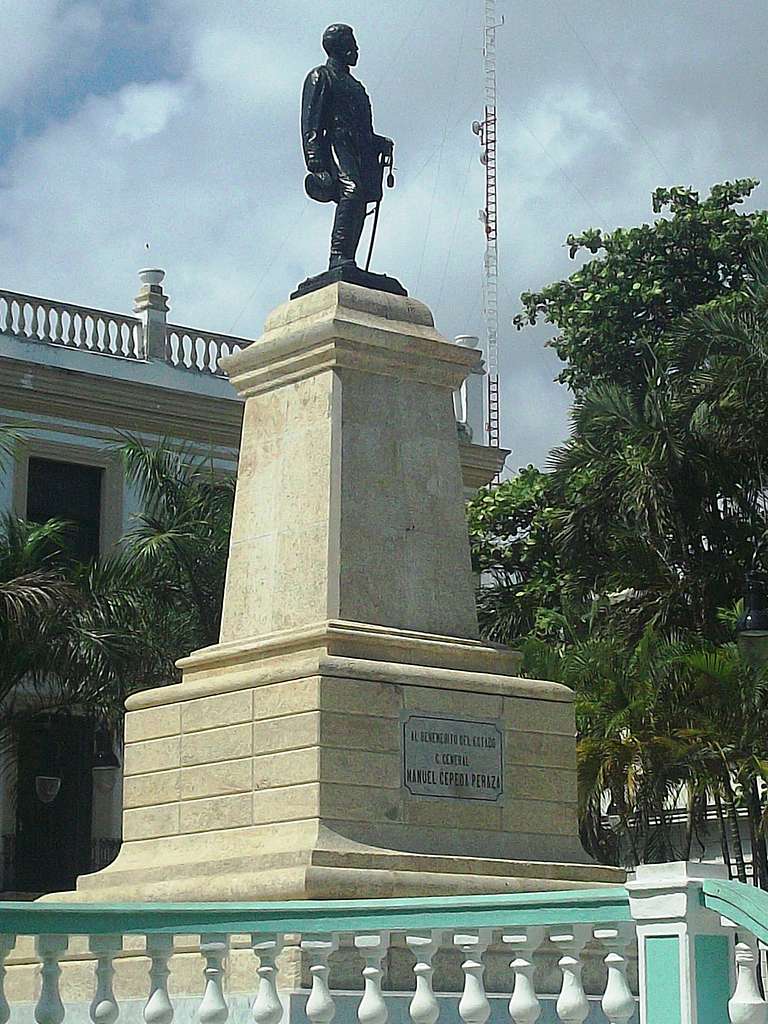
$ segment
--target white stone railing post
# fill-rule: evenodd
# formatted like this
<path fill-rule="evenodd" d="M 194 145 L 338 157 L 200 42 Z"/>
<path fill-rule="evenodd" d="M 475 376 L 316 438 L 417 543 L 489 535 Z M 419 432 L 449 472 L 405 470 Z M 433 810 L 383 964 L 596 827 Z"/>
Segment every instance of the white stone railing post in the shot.
<path fill-rule="evenodd" d="M 16 943 L 16 936 L 11 934 L 5 934 L 0 937 L 0 1024 L 6 1024 L 11 1015 L 10 1007 L 5 992 L 5 986 L 6 970 L 5 961 L 7 957 L 14 948 Z"/>
<path fill-rule="evenodd" d="M 462 995 L 458 1005 L 458 1013 L 464 1024 L 486 1024 L 491 1012 L 491 1007 L 486 995 L 484 983 L 484 956 L 492 940 L 492 929 L 482 928 L 473 933 L 454 935 L 454 945 L 460 948 L 466 957 L 461 966 L 464 975 L 464 985 Z"/>
<path fill-rule="evenodd" d="M 635 881 L 627 883 L 631 912 L 636 924 L 639 964 L 640 1024 L 719 1024 L 728 1020 L 728 1002 L 733 990 L 733 938 L 730 930 L 725 928 L 717 914 L 705 910 L 701 902 L 701 881 L 706 878 L 726 878 L 725 868 L 719 865 L 680 862 L 668 864 L 638 866 Z"/>
<path fill-rule="evenodd" d="M 389 934 L 386 930 L 370 934 L 359 934 L 354 936 L 354 945 L 362 957 L 365 965 L 362 972 L 364 983 L 363 995 L 357 1008 L 357 1018 L 360 1024 L 386 1024 L 388 1017 L 388 1010 L 382 994 L 382 963 L 386 957 L 389 947 Z"/>
<path fill-rule="evenodd" d="M 414 955 L 416 962 L 414 966 L 415 985 L 414 994 L 409 1005 L 409 1012 L 413 1024 L 436 1024 L 440 1014 L 439 1005 L 433 989 L 433 974 L 432 959 L 439 949 L 442 932 L 423 934 L 406 934 L 406 944 Z"/>
<path fill-rule="evenodd" d="M 37 1024 L 61 1024 L 66 1016 L 60 993 L 60 979 L 61 973 L 60 960 L 69 947 L 69 935 L 39 935 L 36 940 L 36 952 L 41 964 L 40 974 L 41 978 L 40 991 L 34 1011 L 34 1018 Z"/>
<path fill-rule="evenodd" d="M 768 1004 L 760 993 L 757 979 L 758 967 L 758 949 L 756 940 L 750 935 L 750 940 L 737 943 L 735 949 L 736 971 L 736 985 L 733 995 L 728 1004 L 729 1018 L 731 1024 L 765 1024 L 768 1020 Z"/>
<path fill-rule="evenodd" d="M 556 1004 L 556 1012 L 559 1020 L 567 1024 L 583 1024 L 590 1012 L 589 1005 L 582 982 L 583 963 L 581 957 L 585 946 L 592 936 L 592 926 L 579 924 L 564 930 L 550 931 L 549 940 L 560 949 L 563 954 L 558 962 L 562 977 L 561 989 Z"/>
<path fill-rule="evenodd" d="M 90 1005 L 90 1018 L 93 1024 L 114 1024 L 119 1016 L 119 1006 L 114 993 L 113 982 L 115 973 L 113 960 L 122 949 L 122 935 L 104 936 L 91 936 L 89 943 L 90 952 L 96 956 L 96 965 L 95 969 L 96 985 L 94 996 Z"/>
<path fill-rule="evenodd" d="M 508 1006 L 508 1010 L 513 1024 L 536 1024 L 542 1013 L 543 1009 L 536 993 L 534 980 L 535 970 L 533 956 L 543 941 L 545 932 L 543 927 L 529 927 L 519 934 L 503 935 L 502 942 L 514 952 L 514 958 L 509 965 L 514 977 L 514 984 Z"/>
<path fill-rule="evenodd" d="M 282 948 L 282 936 L 256 933 L 251 938 L 253 951 L 260 961 L 257 970 L 259 981 L 258 990 L 252 1006 L 252 1018 L 256 1024 L 279 1024 L 283 1016 L 283 1006 L 278 993 L 277 982 L 278 973 L 276 962 Z"/>
<path fill-rule="evenodd" d="M 224 994 L 225 961 L 229 948 L 229 936 L 222 934 L 212 934 L 201 937 L 200 952 L 205 961 L 204 976 L 205 981 L 203 997 L 198 1012 L 197 1018 L 200 1024 L 224 1024 L 230 1014 Z"/>
<path fill-rule="evenodd" d="M 305 936 L 301 942 L 301 948 L 308 956 L 311 981 L 311 991 L 306 1004 L 305 1013 L 311 1024 L 330 1024 L 336 1013 L 336 1006 L 330 991 L 329 980 L 330 971 L 329 958 L 338 947 L 338 938 L 333 935 L 327 936 L 319 935 L 317 936 Z"/>
<path fill-rule="evenodd" d="M 608 951 L 604 959 L 607 969 L 607 982 L 601 1005 L 603 1011 L 609 1024 L 627 1024 L 633 1017 L 635 1010 L 635 1002 L 627 978 L 627 968 L 626 951 L 634 936 L 634 928 L 626 923 L 613 928 L 596 929 L 594 935 Z"/>
<path fill-rule="evenodd" d="M 170 1024 L 174 1016 L 174 1009 L 169 997 L 168 980 L 170 973 L 169 961 L 173 953 L 174 943 L 173 935 L 160 933 L 147 935 L 146 942 L 146 952 L 150 959 L 149 978 L 149 993 L 143 1012 L 144 1024 Z"/>
<path fill-rule="evenodd" d="M 141 286 L 139 292 L 134 301 L 134 312 L 138 315 L 142 325 L 143 341 L 143 358 L 165 361 L 167 349 L 166 342 L 166 333 L 168 305 L 168 297 L 163 293 L 162 283 L 166 273 L 159 269 L 144 269 L 139 271 Z"/>

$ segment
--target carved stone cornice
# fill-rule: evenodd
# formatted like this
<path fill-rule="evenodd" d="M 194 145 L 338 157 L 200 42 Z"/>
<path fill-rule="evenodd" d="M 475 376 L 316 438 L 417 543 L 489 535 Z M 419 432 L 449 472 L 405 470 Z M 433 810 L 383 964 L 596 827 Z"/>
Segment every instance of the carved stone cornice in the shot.
<path fill-rule="evenodd" d="M 236 449 L 239 444 L 243 406 L 236 398 L 226 399 L 117 378 L 12 358 L 4 356 L 0 361 L 0 408 L 12 409 L 22 413 L 106 426 L 117 430 L 138 431 Z"/>

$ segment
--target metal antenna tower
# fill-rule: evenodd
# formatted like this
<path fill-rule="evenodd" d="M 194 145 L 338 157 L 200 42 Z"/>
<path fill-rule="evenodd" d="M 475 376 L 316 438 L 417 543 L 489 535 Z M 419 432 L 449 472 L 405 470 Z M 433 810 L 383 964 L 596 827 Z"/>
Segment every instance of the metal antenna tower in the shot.
<path fill-rule="evenodd" d="M 488 444 L 493 447 L 500 447 L 500 412 L 499 389 L 498 340 L 499 317 L 498 312 L 498 258 L 497 131 L 496 30 L 504 23 L 497 21 L 496 0 L 484 0 L 484 44 L 483 57 L 485 104 L 483 121 L 473 121 L 472 130 L 479 138 L 482 147 L 481 160 L 485 168 L 485 207 L 480 212 L 480 218 L 485 227 L 486 245 L 484 260 L 484 315 L 486 327 L 487 382 L 488 391 L 487 414 Z"/>

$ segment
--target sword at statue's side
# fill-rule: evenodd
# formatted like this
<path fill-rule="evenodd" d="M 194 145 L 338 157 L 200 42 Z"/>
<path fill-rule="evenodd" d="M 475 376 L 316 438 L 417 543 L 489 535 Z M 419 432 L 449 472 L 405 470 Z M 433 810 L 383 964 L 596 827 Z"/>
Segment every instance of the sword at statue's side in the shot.
<path fill-rule="evenodd" d="M 368 253 L 364 271 L 369 272 L 378 225 L 381 203 L 381 198 L 375 203 L 373 223 Z M 387 174 L 386 183 L 388 188 L 394 188 L 395 182 L 393 171 L 394 163 L 394 145 L 388 153 L 383 153 L 381 157 L 382 163 L 382 178 L 385 169 L 389 168 L 389 173 Z"/>

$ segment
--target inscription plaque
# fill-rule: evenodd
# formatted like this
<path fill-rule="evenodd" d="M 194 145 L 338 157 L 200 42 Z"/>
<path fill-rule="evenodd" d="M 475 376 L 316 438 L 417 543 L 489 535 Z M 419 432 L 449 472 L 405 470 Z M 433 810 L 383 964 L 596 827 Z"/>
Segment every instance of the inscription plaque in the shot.
<path fill-rule="evenodd" d="M 498 801 L 503 794 L 503 732 L 495 722 L 472 721 L 411 714 L 402 717 L 401 728 L 403 785 L 411 795 L 469 800 Z"/>

